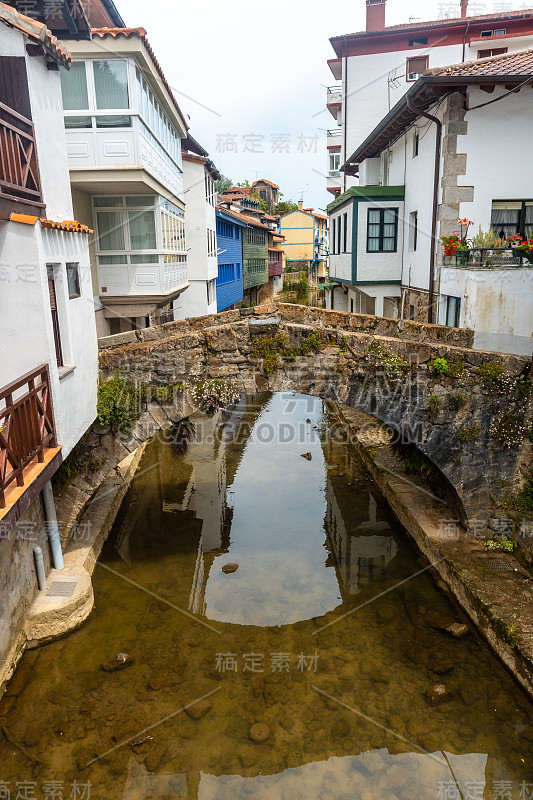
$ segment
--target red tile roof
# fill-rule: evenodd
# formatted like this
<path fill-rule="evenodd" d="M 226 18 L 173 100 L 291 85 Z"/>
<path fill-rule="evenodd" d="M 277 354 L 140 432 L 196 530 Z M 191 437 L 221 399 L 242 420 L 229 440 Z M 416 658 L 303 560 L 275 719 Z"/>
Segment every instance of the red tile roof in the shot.
<path fill-rule="evenodd" d="M 0 21 L 6 25 L 20 31 L 34 42 L 40 44 L 51 57 L 60 64 L 69 68 L 73 61 L 69 51 L 60 44 L 58 40 L 46 26 L 46 25 L 20 13 L 13 7 L 3 2 L 0 2 Z"/>
<path fill-rule="evenodd" d="M 277 189 L 280 187 L 279 186 L 272 182 L 266 179 L 260 179 L 253 182 L 252 187 L 259 183 L 264 183 L 268 185 L 273 188 Z"/>
<path fill-rule="evenodd" d="M 96 28 L 92 29 L 92 35 L 102 38 L 111 37 L 116 39 L 121 36 L 125 38 L 137 37 L 142 40 L 151 59 L 184 125 L 187 131 L 189 127 L 170 86 L 158 61 L 149 43 L 146 30 L 142 27 L 132 28 L 107 28 Z"/>
<path fill-rule="evenodd" d="M 363 37 L 372 34 L 385 34 L 389 32 L 400 31 L 418 31 L 422 29 L 433 27 L 444 27 L 463 23 L 466 24 L 474 22 L 506 20 L 525 18 L 531 18 L 533 13 L 533 9 L 524 9 L 520 10 L 473 16 L 468 16 L 464 19 L 458 18 L 416 22 L 407 23 L 386 27 L 381 30 L 369 32 L 363 31 L 331 37 L 330 41 L 341 40 L 345 37 Z"/>
<path fill-rule="evenodd" d="M 533 48 L 474 60 L 467 62 L 427 70 L 423 75 L 428 76 L 443 76 L 447 77 L 460 76 L 498 76 L 502 75 L 509 76 L 524 76 L 533 75 Z"/>
<path fill-rule="evenodd" d="M 10 221 L 24 224 L 35 225 L 38 220 L 43 228 L 57 229 L 69 232 L 91 234 L 95 232 L 92 229 L 76 220 L 71 220 L 55 221 L 24 214 L 11 213 L 10 217 Z"/>

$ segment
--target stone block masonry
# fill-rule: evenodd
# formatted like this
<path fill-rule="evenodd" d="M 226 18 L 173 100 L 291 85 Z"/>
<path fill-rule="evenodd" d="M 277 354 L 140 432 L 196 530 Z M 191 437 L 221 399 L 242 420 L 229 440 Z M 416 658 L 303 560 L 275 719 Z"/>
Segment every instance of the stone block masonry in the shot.
<path fill-rule="evenodd" d="M 100 341 L 100 367 L 103 375 L 122 374 L 132 384 L 140 382 L 153 386 L 175 383 L 184 385 L 200 376 L 232 379 L 243 392 L 262 390 L 296 392 L 336 400 L 376 417 L 384 424 L 392 427 L 403 441 L 415 444 L 433 463 L 450 484 L 462 520 L 491 516 L 492 498 L 501 494 L 501 486 L 520 486 L 525 465 L 531 457 L 531 443 L 526 439 L 521 447 L 505 448 L 491 437 L 490 426 L 496 413 L 494 397 L 485 389 L 479 374 L 479 366 L 496 360 L 506 376 L 518 376 L 524 369 L 527 361 L 520 357 L 472 350 L 472 331 L 306 307 L 275 303 L 130 333 L 128 342 L 113 336 Z M 456 377 L 436 375 L 432 365 L 437 357 L 459 366 Z M 319 347 L 307 349 L 302 345 L 309 335 L 319 333 Z"/>

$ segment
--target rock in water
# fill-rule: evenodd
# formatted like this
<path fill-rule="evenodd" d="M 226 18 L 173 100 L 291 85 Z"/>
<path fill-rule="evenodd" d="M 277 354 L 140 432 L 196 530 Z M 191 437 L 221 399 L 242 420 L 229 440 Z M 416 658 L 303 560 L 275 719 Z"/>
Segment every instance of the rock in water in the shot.
<path fill-rule="evenodd" d="M 227 563 L 229 564 L 225 564 L 222 568 L 222 573 L 223 571 L 226 575 L 227 574 L 233 573 L 237 571 L 239 567 L 239 565 L 235 563 Z"/>
<path fill-rule="evenodd" d="M 426 693 L 426 698 L 430 705 L 438 705 L 453 698 L 453 692 L 448 687 L 443 684 L 435 684 L 430 686 Z"/>
<path fill-rule="evenodd" d="M 302 454 L 301 453 L 301 457 L 309 461 L 313 460 L 312 459 L 312 455 L 309 451 L 308 453 Z"/>
<path fill-rule="evenodd" d="M 118 653 L 114 658 L 108 661 L 101 664 L 101 669 L 106 672 L 112 672 L 121 670 L 126 668 L 130 666 L 134 663 L 134 659 L 126 653 Z"/>
<path fill-rule="evenodd" d="M 469 632 L 468 625 L 459 623 L 454 623 L 445 628 L 446 632 L 450 634 L 456 638 L 464 638 Z"/>
<path fill-rule="evenodd" d="M 200 719 L 211 710 L 212 706 L 207 700 L 201 700 L 185 709 L 186 713 L 191 719 L 198 720 Z"/>
<path fill-rule="evenodd" d="M 250 729 L 249 733 L 249 737 L 253 742 L 257 743 L 261 743 L 265 741 L 270 737 L 271 733 L 270 728 L 266 724 L 262 723 L 255 723 Z"/>

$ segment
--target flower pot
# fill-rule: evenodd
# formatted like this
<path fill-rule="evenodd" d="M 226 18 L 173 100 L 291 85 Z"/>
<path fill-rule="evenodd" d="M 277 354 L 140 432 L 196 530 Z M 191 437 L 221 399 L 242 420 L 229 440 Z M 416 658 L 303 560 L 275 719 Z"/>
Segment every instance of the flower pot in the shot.
<path fill-rule="evenodd" d="M 533 264 L 533 251 L 528 252 L 522 249 L 513 248 L 513 257 L 518 258 L 524 258 L 528 260 L 530 264 Z"/>

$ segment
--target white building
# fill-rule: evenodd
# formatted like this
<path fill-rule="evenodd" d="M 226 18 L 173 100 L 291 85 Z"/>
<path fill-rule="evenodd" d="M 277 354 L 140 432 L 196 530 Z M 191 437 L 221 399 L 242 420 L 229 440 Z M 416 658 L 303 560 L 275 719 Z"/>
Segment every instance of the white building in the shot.
<path fill-rule="evenodd" d="M 70 54 L 57 44 L 46 27 L 1 4 L 0 11 L 0 46 L 4 79 L 0 84 L 2 161 L 0 167 L 0 238 L 2 290 L 0 298 L 0 385 L 10 384 L 26 374 L 47 365 L 49 374 L 57 437 L 65 457 L 94 420 L 96 412 L 97 350 L 90 273 L 88 241 L 90 230 L 74 221 L 62 116 L 59 69 L 51 69 L 52 64 L 66 72 L 71 65 Z M 28 42 L 42 47 L 42 57 L 30 57 L 25 49 Z"/>
<path fill-rule="evenodd" d="M 533 49 L 426 71 L 348 159 L 345 172 L 360 179 L 361 185 L 352 187 L 329 206 L 332 241 L 330 272 L 339 287 L 330 291 L 330 306 L 357 311 L 362 297 L 367 312 L 474 328 L 478 347 L 531 355 L 533 324 L 533 266 L 510 249 L 495 250 L 477 240 L 469 253 L 445 257 L 439 237 L 459 230 L 458 219 L 467 218 L 474 222 L 468 238 L 493 230 L 496 236 L 506 237 L 517 232 L 529 239 L 533 233 L 530 156 L 533 115 L 529 83 L 533 82 Z M 381 169 L 384 162 L 388 165 L 385 180 Z M 497 168 L 494 155 L 498 149 Z"/>
<path fill-rule="evenodd" d="M 327 137 L 328 176 L 327 188 L 335 197 L 358 182 L 340 169 L 347 158 L 371 132 L 378 123 L 396 104 L 426 69 L 533 47 L 533 16 L 531 10 L 509 11 L 503 13 L 468 16 L 468 0 L 462 0 L 456 4 L 457 18 L 415 23 L 386 27 L 386 0 L 366 0 L 367 12 L 367 31 L 337 36 L 330 40 L 336 56 L 327 62 L 337 83 L 327 89 L 327 107 L 335 122 Z M 386 174 L 387 166 L 384 162 L 380 170 Z"/>
<path fill-rule="evenodd" d="M 206 152 L 189 134 L 187 138 L 182 144 L 182 154 L 184 178 L 184 192 L 186 204 L 185 217 L 185 229 L 188 252 L 187 263 L 189 288 L 174 302 L 174 319 L 217 313 L 216 282 L 218 274 L 217 243 L 215 209 L 217 195 L 214 182 L 220 178 L 220 174 Z"/>
<path fill-rule="evenodd" d="M 172 302 L 188 287 L 185 235 L 185 212 L 181 142 L 186 135 L 187 125 L 142 28 L 106 28 L 92 28 L 92 41 L 69 41 L 74 61 L 72 69 L 62 75 L 63 102 L 69 164 L 75 215 L 96 231 L 91 243 L 91 258 L 98 333 L 102 336 L 146 326 L 166 312 L 170 318 Z"/>
<path fill-rule="evenodd" d="M 97 343 L 88 241 L 91 231 L 73 219 L 59 73 L 71 68 L 71 57 L 44 25 L 0 2 L 0 282 L 0 597 L 0 693 L 26 643 L 24 619 L 38 591 L 34 561 L 35 547 L 46 573 L 52 564 L 62 569 L 63 561 L 50 479 L 96 417 L 97 366 Z"/>

